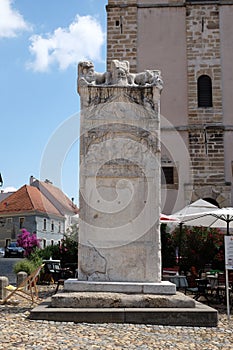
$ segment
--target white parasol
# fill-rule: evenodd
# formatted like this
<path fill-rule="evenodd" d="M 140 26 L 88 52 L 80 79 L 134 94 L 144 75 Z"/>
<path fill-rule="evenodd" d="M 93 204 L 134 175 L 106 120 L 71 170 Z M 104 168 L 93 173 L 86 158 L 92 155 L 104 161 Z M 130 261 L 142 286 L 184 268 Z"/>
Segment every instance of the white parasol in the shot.
<path fill-rule="evenodd" d="M 228 236 L 230 232 L 230 228 L 233 228 L 233 207 L 225 207 L 227 208 L 216 209 L 212 211 L 208 212 L 198 213 L 194 215 L 187 215 L 182 219 L 182 223 L 189 226 L 202 226 L 214 228 L 226 228 L 227 234 Z"/>

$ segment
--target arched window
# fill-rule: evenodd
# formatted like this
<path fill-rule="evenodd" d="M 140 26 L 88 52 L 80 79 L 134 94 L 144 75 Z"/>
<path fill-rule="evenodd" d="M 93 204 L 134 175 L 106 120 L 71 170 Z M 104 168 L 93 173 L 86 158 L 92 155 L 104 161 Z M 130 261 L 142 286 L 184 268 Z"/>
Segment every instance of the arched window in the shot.
<path fill-rule="evenodd" d="M 212 83 L 211 78 L 207 75 L 203 75 L 199 77 L 197 82 L 198 96 L 198 107 L 212 107 Z"/>
<path fill-rule="evenodd" d="M 47 227 L 47 222 L 45 218 L 43 221 L 43 230 L 46 231 Z"/>
<path fill-rule="evenodd" d="M 44 249 L 46 246 L 46 239 L 42 239 L 42 245 Z"/>

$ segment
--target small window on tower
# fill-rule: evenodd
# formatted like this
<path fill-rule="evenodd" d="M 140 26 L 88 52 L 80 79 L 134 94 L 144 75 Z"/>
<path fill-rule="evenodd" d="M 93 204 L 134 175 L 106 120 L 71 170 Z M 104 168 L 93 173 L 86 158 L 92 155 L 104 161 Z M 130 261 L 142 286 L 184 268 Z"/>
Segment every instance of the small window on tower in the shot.
<path fill-rule="evenodd" d="M 171 189 L 178 189 L 178 170 L 177 166 L 179 165 L 172 164 L 168 165 L 162 164 L 161 171 L 161 182 L 162 188 Z"/>
<path fill-rule="evenodd" d="M 212 97 L 212 83 L 211 78 L 207 75 L 201 75 L 198 79 L 197 83 L 198 103 L 198 107 L 211 107 L 213 106 Z"/>
<path fill-rule="evenodd" d="M 162 167 L 162 172 L 161 183 L 164 184 L 174 184 L 174 167 L 172 166 L 165 166 L 167 167 Z"/>

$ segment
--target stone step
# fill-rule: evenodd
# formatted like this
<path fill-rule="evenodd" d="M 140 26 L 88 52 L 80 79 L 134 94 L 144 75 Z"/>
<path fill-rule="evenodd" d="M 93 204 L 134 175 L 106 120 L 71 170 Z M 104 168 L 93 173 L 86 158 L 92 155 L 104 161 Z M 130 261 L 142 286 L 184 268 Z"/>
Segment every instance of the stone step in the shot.
<path fill-rule="evenodd" d="M 59 292 L 52 296 L 51 303 L 51 307 L 68 308 L 137 308 L 195 308 L 195 300 L 187 296 L 182 293 L 178 292 L 174 295 L 166 295 L 142 294 L 111 293 L 113 292 Z"/>
<path fill-rule="evenodd" d="M 154 282 L 125 282 L 103 281 L 83 281 L 76 279 L 70 279 L 72 278 L 65 280 L 64 285 L 64 290 L 70 292 L 110 292 L 115 293 L 113 292 L 120 293 L 138 293 L 164 295 L 176 295 L 176 285 L 168 281 Z"/>
<path fill-rule="evenodd" d="M 198 302 L 195 302 L 195 307 L 191 308 L 61 308 L 57 307 L 55 308 L 51 307 L 51 297 L 33 309 L 31 311 L 29 318 L 35 320 L 41 320 L 65 322 L 86 323 L 120 323 L 143 324 L 149 324 L 169 326 L 184 326 L 207 327 L 216 327 L 218 323 L 218 314 L 217 310 Z"/>

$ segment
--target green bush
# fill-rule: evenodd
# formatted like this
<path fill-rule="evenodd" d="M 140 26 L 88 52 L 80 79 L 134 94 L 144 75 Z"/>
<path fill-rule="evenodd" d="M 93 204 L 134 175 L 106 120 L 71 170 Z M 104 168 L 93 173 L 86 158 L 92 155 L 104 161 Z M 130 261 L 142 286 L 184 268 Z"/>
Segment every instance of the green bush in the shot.
<path fill-rule="evenodd" d="M 33 252 L 29 258 L 33 261 L 38 261 L 38 260 L 42 262 L 44 260 L 49 260 L 51 256 L 51 258 L 57 260 L 55 259 L 60 259 L 60 253 L 59 246 L 57 245 L 51 245 L 44 248 L 45 249 L 40 249 L 38 248 Z"/>
<path fill-rule="evenodd" d="M 43 260 L 48 260 L 51 258 L 54 260 L 61 260 L 61 267 L 70 267 L 74 272 L 77 267 L 78 255 L 78 229 L 77 225 L 73 225 L 73 226 L 69 228 L 61 241 L 60 245 L 56 244 L 54 245 L 50 245 L 42 249 L 37 247 L 27 258 L 37 267 L 43 263 Z"/>
<path fill-rule="evenodd" d="M 19 261 L 15 264 L 13 268 L 15 273 L 17 274 L 17 273 L 22 271 L 27 273 L 29 276 L 37 267 L 33 262 L 27 259 L 22 259 L 24 260 Z"/>
<path fill-rule="evenodd" d="M 37 248 L 30 254 L 31 255 L 26 258 L 33 263 L 36 267 L 38 267 L 43 264 L 43 259 L 40 253 L 41 249 L 39 248 Z"/>

